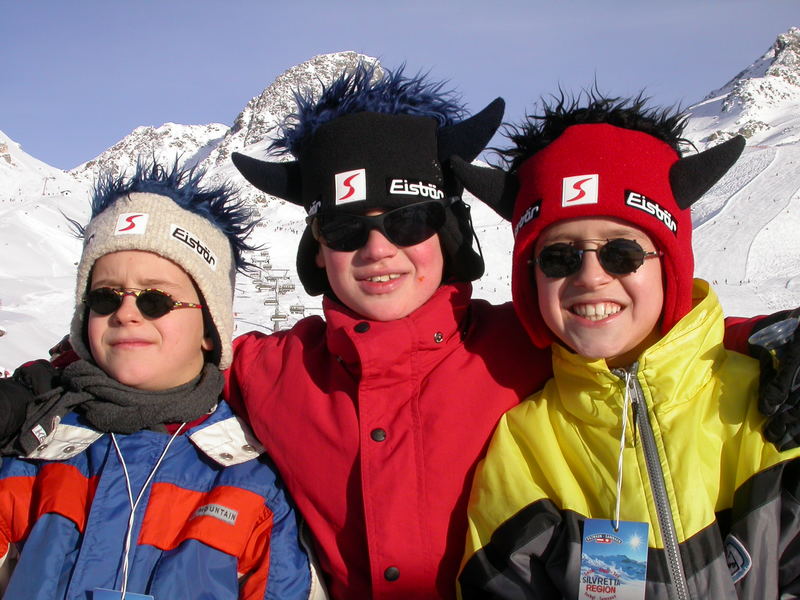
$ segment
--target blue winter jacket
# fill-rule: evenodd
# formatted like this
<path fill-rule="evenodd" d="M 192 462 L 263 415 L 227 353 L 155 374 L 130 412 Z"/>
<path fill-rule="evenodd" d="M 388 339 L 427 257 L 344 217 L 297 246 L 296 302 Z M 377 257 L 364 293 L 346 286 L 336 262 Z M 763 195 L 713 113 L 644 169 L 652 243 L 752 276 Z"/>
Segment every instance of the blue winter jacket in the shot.
<path fill-rule="evenodd" d="M 295 513 L 273 468 L 257 441 L 223 401 L 206 421 L 175 438 L 136 507 L 128 556 L 127 592 L 152 595 L 156 600 L 261 598 L 304 599 L 320 592 L 300 543 Z M 131 502 L 122 463 L 110 435 L 93 430 L 71 413 L 30 457 L 4 460 L 0 473 L 0 557 L 10 566 L 16 561 L 4 596 L 5 600 L 91 600 L 96 588 L 120 590 L 123 582 L 126 532 L 131 514 Z M 131 493 L 134 502 L 170 439 L 170 434 L 148 431 L 115 436 L 128 472 Z"/>

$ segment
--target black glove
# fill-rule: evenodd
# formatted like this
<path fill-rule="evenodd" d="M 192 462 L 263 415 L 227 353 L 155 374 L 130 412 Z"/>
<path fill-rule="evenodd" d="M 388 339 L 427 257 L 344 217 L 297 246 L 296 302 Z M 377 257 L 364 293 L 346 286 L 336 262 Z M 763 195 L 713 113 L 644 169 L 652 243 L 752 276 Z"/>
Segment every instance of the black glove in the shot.
<path fill-rule="evenodd" d="M 59 373 L 47 360 L 38 360 L 19 367 L 10 378 L 0 380 L 0 454 L 11 455 L 18 453 L 15 442 L 25 422 L 28 410 L 34 403 L 37 396 L 50 391 L 59 384 Z"/>
<path fill-rule="evenodd" d="M 28 403 L 33 401 L 33 396 L 28 388 L 10 378 L 0 380 L 0 448 L 15 438 L 25 421 Z M 14 454 L 10 450 L 3 453 Z"/>
<path fill-rule="evenodd" d="M 775 412 L 768 420 L 764 430 L 765 437 L 783 451 L 800 446 L 800 336 L 796 333 L 793 339 L 784 346 L 777 371 L 773 371 L 772 377 L 765 380 L 763 370 L 760 388 L 760 407 L 769 408 L 774 406 Z"/>
<path fill-rule="evenodd" d="M 800 330 L 796 330 L 792 337 L 779 346 L 771 350 L 751 344 L 751 354 L 759 358 L 761 370 L 759 388 L 759 410 L 765 415 L 769 417 L 764 428 L 765 438 L 773 443 L 782 451 L 800 446 Z M 762 331 L 765 327 L 782 320 L 778 315 L 772 315 L 765 324 L 759 323 L 757 329 Z M 779 313 L 783 319 L 789 317 L 788 313 Z"/>
<path fill-rule="evenodd" d="M 12 377 L 12 379 L 25 386 L 35 397 L 51 390 L 59 385 L 60 373 L 48 360 L 40 359 L 25 364 L 16 369 Z"/>

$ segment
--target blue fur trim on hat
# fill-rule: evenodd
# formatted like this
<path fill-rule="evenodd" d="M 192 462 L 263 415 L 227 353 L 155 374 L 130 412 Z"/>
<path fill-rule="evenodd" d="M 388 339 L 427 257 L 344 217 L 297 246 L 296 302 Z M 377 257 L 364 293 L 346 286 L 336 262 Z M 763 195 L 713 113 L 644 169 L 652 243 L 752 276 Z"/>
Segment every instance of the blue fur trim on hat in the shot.
<path fill-rule="evenodd" d="M 385 69 L 380 76 L 376 76 L 377 66 L 361 62 L 352 71 L 344 73 L 327 86 L 323 85 L 322 92 L 318 99 L 314 99 L 313 95 L 296 90 L 294 95 L 297 106 L 296 112 L 289 115 L 282 125 L 278 138 L 270 145 L 270 150 L 277 154 L 302 154 L 303 148 L 320 126 L 341 116 L 361 112 L 372 112 L 388 114 L 406 114 L 434 118 L 441 128 L 462 119 L 466 113 L 459 96 L 455 91 L 442 89 L 446 83 L 426 81 L 426 75 L 420 74 L 409 78 L 404 75 L 402 66 L 395 71 Z"/>
<path fill-rule="evenodd" d="M 168 169 L 154 161 L 139 161 L 132 177 L 104 175 L 95 183 L 91 204 L 91 218 L 95 217 L 109 207 L 119 198 L 135 192 L 158 194 L 170 198 L 180 207 L 203 217 L 224 233 L 230 241 L 234 263 L 238 271 L 244 271 L 249 266 L 243 257 L 243 252 L 256 249 L 245 241 L 258 222 L 253 212 L 237 195 L 237 190 L 227 182 L 215 187 L 201 188 L 201 182 L 206 170 L 194 168 L 180 169 L 176 160 L 172 167 Z M 84 227 L 73 221 L 81 238 L 84 232 Z"/>

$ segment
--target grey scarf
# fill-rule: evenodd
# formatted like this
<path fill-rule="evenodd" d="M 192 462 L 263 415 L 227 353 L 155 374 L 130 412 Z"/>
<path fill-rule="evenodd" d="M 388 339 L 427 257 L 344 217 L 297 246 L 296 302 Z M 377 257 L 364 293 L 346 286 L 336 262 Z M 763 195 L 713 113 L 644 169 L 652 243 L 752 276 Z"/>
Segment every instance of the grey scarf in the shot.
<path fill-rule="evenodd" d="M 41 443 L 39 438 L 43 433 L 48 435 L 64 415 L 73 410 L 83 415 L 92 426 L 101 431 L 128 434 L 144 429 L 153 428 L 162 424 L 192 421 L 211 411 L 219 399 L 224 383 L 223 375 L 215 365 L 206 363 L 200 375 L 195 379 L 183 385 L 163 391 L 143 391 L 122 384 L 110 377 L 98 367 L 84 360 L 79 360 L 65 367 L 61 380 L 62 386 L 38 397 L 28 408 L 27 418 L 18 442 L 26 454 L 31 452 Z"/>

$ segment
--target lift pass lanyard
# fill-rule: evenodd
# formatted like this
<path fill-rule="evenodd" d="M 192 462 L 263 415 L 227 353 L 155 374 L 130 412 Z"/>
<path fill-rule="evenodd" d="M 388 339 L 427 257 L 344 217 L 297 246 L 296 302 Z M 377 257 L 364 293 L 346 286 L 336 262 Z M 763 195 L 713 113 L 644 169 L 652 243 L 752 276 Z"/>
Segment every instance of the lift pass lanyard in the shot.
<path fill-rule="evenodd" d="M 122 596 L 122 592 L 117 590 L 104 589 L 100 588 L 94 588 L 92 595 L 92 600 L 121 600 Z M 125 594 L 125 600 L 155 600 L 154 596 L 145 594 L 139 594 L 126 591 Z"/>
<path fill-rule="evenodd" d="M 584 524 L 581 559 L 579 600 L 642 600 L 645 595 L 645 588 L 647 567 L 648 523 L 620 521 L 618 530 L 614 529 L 613 520 L 585 519 Z"/>

